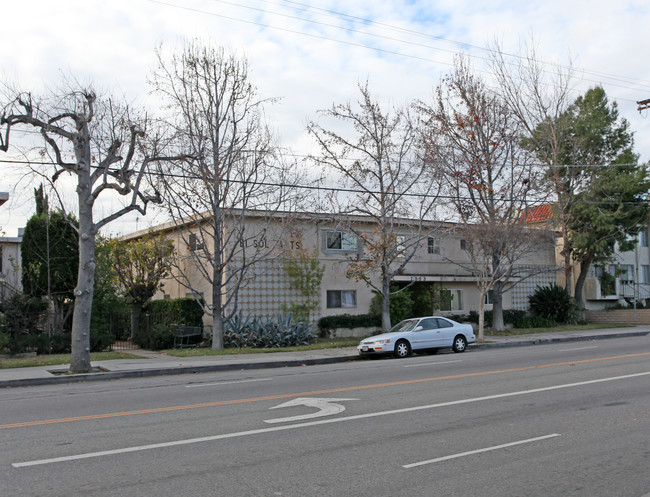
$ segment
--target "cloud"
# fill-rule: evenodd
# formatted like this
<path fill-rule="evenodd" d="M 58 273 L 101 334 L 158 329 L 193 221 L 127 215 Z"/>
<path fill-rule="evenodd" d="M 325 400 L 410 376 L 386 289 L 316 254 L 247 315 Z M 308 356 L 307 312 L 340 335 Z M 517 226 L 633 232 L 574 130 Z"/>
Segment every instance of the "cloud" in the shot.
<path fill-rule="evenodd" d="M 154 62 L 154 49 L 160 44 L 173 45 L 195 37 L 209 39 L 247 56 L 253 76 L 263 96 L 282 98 L 266 112 L 283 145 L 303 154 L 312 146 L 305 133 L 305 122 L 317 117 L 316 111 L 357 97 L 357 83 L 369 80 L 372 90 L 386 102 L 400 104 L 415 98 L 427 100 L 442 75 L 449 71 L 454 52 L 463 51 L 476 56 L 475 66 L 482 70 L 484 53 L 478 48 L 499 37 L 508 51 L 517 51 L 520 41 L 533 35 L 539 46 L 539 55 L 546 60 L 566 63 L 570 53 L 580 70 L 576 96 L 595 84 L 602 83 L 611 99 L 617 99 L 621 115 L 631 121 L 642 160 L 650 160 L 650 119 L 638 114 L 635 101 L 650 97 L 650 67 L 641 56 L 641 47 L 650 46 L 650 32 L 646 30 L 650 17 L 647 2 L 625 0 L 616 2 L 602 0 L 569 2 L 557 0 L 521 2 L 444 0 L 437 2 L 385 0 L 381 2 L 322 1 L 318 2 L 271 0 L 195 0 L 181 1 L 115 0 L 94 2 L 81 1 L 20 0 L 3 6 L 3 29 L 0 33 L 0 73 L 6 79 L 17 80 L 23 89 L 39 89 L 58 82 L 62 73 L 69 73 L 139 103 L 152 105 L 146 80 Z M 19 217 L 13 211 L 10 222 L 0 207 L 0 225 L 14 224 Z M 12 183 L 0 179 L 0 191 L 11 191 Z"/>

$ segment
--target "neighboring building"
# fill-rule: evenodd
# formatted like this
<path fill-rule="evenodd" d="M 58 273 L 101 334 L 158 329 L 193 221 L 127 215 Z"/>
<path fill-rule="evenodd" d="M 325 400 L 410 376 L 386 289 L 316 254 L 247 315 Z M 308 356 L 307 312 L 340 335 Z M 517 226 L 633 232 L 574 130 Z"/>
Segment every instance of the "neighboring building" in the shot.
<path fill-rule="evenodd" d="M 0 303 L 15 293 L 22 291 L 21 272 L 21 245 L 24 228 L 19 228 L 17 237 L 0 237 Z M 8 192 L 0 192 L 0 206 L 4 204 L 9 198 Z"/>
<path fill-rule="evenodd" d="M 256 241 L 270 247 L 276 247 L 272 256 L 256 264 L 247 284 L 240 289 L 239 308 L 245 314 L 268 316 L 281 312 L 283 304 L 289 304 L 301 298 L 297 290 L 291 289 L 281 255 L 290 256 L 301 251 L 317 255 L 319 262 L 326 267 L 321 286 L 320 308 L 316 317 L 337 314 L 366 314 L 374 294 L 365 283 L 347 278 L 346 273 L 350 258 L 363 257 L 363 249 L 356 235 L 342 226 L 351 227 L 356 232 L 372 231 L 374 227 L 365 217 L 347 217 L 344 224 L 327 215 L 305 214 L 292 217 L 291 225 L 287 226 L 287 215 L 279 214 L 275 227 L 268 229 L 264 240 Z M 476 279 L 467 269 L 469 258 L 454 224 L 429 224 L 432 235 L 422 238 L 413 257 L 399 275 L 393 279 L 397 282 L 422 282 L 440 285 L 453 297 L 446 309 L 438 310 L 443 314 L 466 314 L 479 308 L 479 293 Z M 538 287 L 556 281 L 555 255 L 552 245 L 540 248 L 521 262 L 521 267 L 531 275 L 504 295 L 504 309 L 528 309 L 528 296 Z M 211 290 L 194 265 L 192 258 L 183 255 L 210 248 L 194 234 L 189 245 L 182 241 L 177 228 L 170 223 L 151 228 L 153 230 L 168 233 L 181 257 L 184 272 L 189 275 L 195 290 L 211 305 Z M 165 280 L 164 289 L 153 298 L 174 298 L 192 296 L 191 291 L 174 279 Z M 262 217 L 252 214 L 246 218 L 249 226 L 264 222 Z M 144 230 L 125 236 L 125 239 L 138 238 L 151 230 Z M 402 220 L 405 235 L 416 221 Z M 488 300 L 486 310 L 491 308 Z"/>
<path fill-rule="evenodd" d="M 21 248 L 23 229 L 20 228 L 17 237 L 0 237 L 0 303 L 15 293 L 22 291 L 21 274 Z"/>
<path fill-rule="evenodd" d="M 650 235 L 649 228 L 647 225 L 638 235 L 635 250 L 624 252 L 617 251 L 613 254 L 612 261 L 605 265 L 591 265 L 584 284 L 583 295 L 586 310 L 600 310 L 615 306 L 624 306 L 634 305 L 634 300 L 643 307 L 650 306 Z M 526 223 L 541 228 L 552 226 L 553 214 L 551 204 L 545 204 L 530 209 L 525 214 Z M 562 253 L 562 239 L 557 235 L 556 242 L 556 261 L 558 267 L 562 267 L 564 263 Z M 578 275 L 577 263 L 571 272 L 570 281 L 570 288 L 574 288 Z M 558 285 L 565 287 L 567 282 L 564 273 L 560 271 L 557 278 Z"/>
<path fill-rule="evenodd" d="M 650 306 L 650 247 L 648 226 L 644 230 L 640 231 L 635 249 L 627 252 L 615 252 L 612 262 L 605 265 L 591 265 L 584 289 L 585 306 L 586 310 L 599 310 L 619 305 L 627 306 L 634 305 L 635 300 L 642 307 Z"/>

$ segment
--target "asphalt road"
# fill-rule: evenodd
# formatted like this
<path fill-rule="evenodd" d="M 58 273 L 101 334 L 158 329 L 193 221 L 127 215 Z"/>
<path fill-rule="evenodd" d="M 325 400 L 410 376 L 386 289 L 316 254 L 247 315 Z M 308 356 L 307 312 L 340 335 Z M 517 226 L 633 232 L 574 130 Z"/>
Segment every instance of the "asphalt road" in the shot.
<path fill-rule="evenodd" d="M 322 366 L 190 375 L 3 390 L 0 397 L 0 495 L 7 496 L 525 496 L 641 497 L 650 494 L 650 336 L 632 338 L 419 356 L 403 360 L 386 359 Z"/>

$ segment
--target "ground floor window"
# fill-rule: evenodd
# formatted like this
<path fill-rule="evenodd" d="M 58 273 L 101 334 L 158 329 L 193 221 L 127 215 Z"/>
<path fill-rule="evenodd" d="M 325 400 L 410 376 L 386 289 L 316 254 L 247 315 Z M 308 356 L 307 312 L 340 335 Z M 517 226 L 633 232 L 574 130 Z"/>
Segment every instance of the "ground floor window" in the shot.
<path fill-rule="evenodd" d="M 442 289 L 440 297 L 441 297 L 440 310 L 443 311 L 459 311 L 463 310 L 463 305 L 462 290 L 456 290 Z"/>
<path fill-rule="evenodd" d="M 356 291 L 352 290 L 327 290 L 327 308 L 354 308 L 357 306 L 356 295 Z"/>

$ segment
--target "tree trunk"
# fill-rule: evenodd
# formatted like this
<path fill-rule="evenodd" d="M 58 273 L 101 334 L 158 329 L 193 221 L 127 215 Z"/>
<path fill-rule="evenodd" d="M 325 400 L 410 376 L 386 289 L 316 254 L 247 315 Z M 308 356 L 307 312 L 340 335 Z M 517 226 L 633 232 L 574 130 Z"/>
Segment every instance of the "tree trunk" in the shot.
<path fill-rule="evenodd" d="M 390 282 L 389 278 L 385 276 L 382 282 L 382 288 L 383 292 L 382 299 L 382 331 L 387 332 L 391 329 L 390 306 Z"/>
<path fill-rule="evenodd" d="M 565 284 L 565 288 L 567 292 L 571 297 L 572 293 L 573 295 L 571 282 L 572 278 L 572 268 L 571 253 L 568 249 L 569 245 L 569 240 L 565 230 L 563 235 L 564 251 L 563 249 L 564 257 L 564 266 Z"/>
<path fill-rule="evenodd" d="M 480 342 L 484 341 L 484 302 L 485 294 L 482 290 L 480 293 L 479 310 L 478 334 L 478 341 Z"/>
<path fill-rule="evenodd" d="M 224 350 L 224 328 L 223 317 L 220 311 L 216 311 L 213 317 L 212 332 L 212 349 L 220 350 Z"/>
<path fill-rule="evenodd" d="M 72 327 L 71 348 L 72 352 L 69 372 L 74 373 L 85 373 L 91 371 L 90 354 L 90 325 L 94 286 L 95 262 L 95 236 L 93 228 L 92 207 L 88 205 L 87 200 L 90 196 L 89 180 L 80 178 L 78 189 L 79 205 L 79 269 L 77 283 L 75 290 L 75 298 Z"/>
<path fill-rule="evenodd" d="M 585 306 L 583 295 L 583 291 L 584 285 L 592 259 L 591 257 L 587 259 L 580 262 L 580 272 L 576 281 L 574 294 L 575 296 L 575 300 L 580 310 L 584 310 Z"/>
<path fill-rule="evenodd" d="M 213 316 L 212 335 L 212 349 L 219 350 L 224 350 L 224 327 L 222 307 L 222 291 L 223 273 L 216 266 L 213 270 L 212 301 L 212 312 Z"/>
<path fill-rule="evenodd" d="M 76 173 L 78 181 L 76 189 L 79 207 L 79 263 L 77 283 L 74 293 L 75 297 L 71 338 L 71 360 L 69 372 L 74 373 L 85 373 L 91 371 L 90 354 L 90 326 L 93 296 L 94 292 L 95 256 L 95 230 L 93 218 L 93 195 L 91 179 L 90 166 L 92 159 L 88 140 L 82 140 L 75 145 L 75 153 L 77 157 L 78 169 Z"/>
<path fill-rule="evenodd" d="M 492 320 L 492 329 L 496 331 L 503 331 L 505 328 L 503 313 L 503 287 L 502 283 L 498 281 L 494 284 L 492 295 L 493 295 Z"/>
<path fill-rule="evenodd" d="M 133 301 L 131 305 L 131 334 L 130 338 L 132 342 L 137 334 L 138 335 L 140 331 L 140 320 L 142 313 L 143 307 L 143 303 L 138 301 Z"/>

